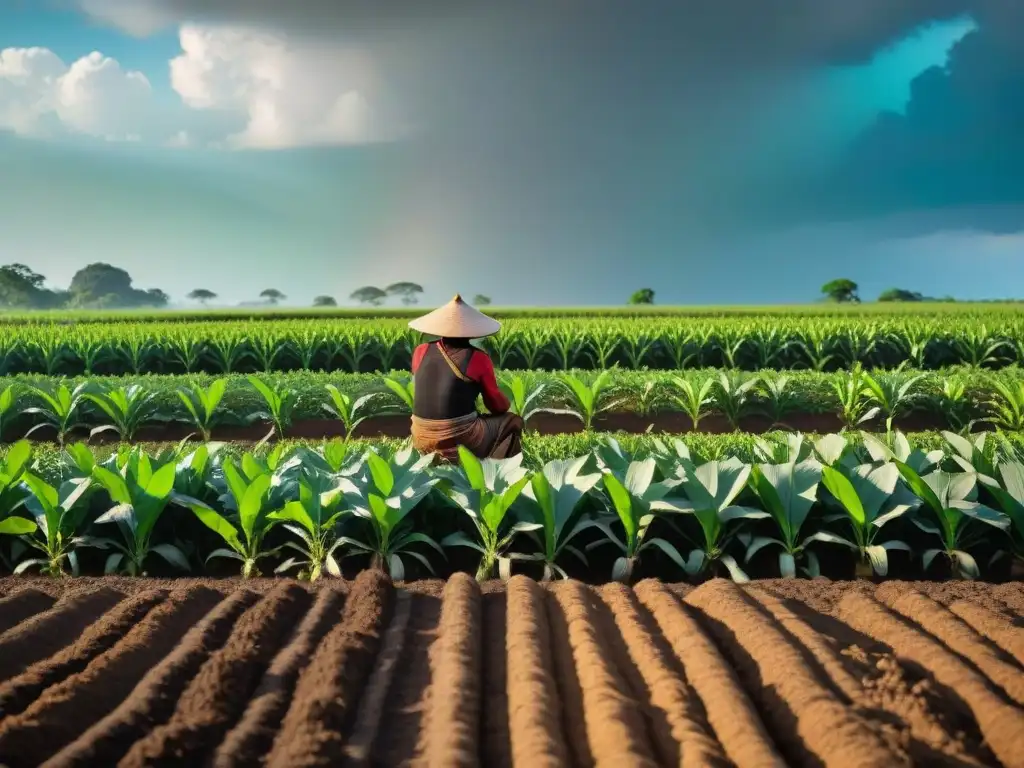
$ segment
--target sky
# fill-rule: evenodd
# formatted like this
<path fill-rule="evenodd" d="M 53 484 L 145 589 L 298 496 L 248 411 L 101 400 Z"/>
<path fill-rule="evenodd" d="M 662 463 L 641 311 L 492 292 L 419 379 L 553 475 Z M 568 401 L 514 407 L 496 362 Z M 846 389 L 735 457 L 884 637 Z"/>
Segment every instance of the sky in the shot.
<path fill-rule="evenodd" d="M 102 261 L 127 269 L 139 288 L 161 288 L 180 304 L 194 288 L 212 289 L 226 305 L 255 300 L 265 288 L 279 288 L 298 307 L 325 293 L 347 305 L 355 288 L 409 280 L 424 286 L 424 305 L 481 293 L 504 305 L 615 305 L 647 286 L 661 304 L 766 304 L 816 301 L 822 284 L 837 276 L 854 279 L 866 300 L 891 287 L 964 299 L 1024 297 L 1024 10 L 1004 0 L 568 0 L 436 0 L 3 0 L 0 4 L 0 263 L 24 262 L 60 287 L 87 263 Z"/>

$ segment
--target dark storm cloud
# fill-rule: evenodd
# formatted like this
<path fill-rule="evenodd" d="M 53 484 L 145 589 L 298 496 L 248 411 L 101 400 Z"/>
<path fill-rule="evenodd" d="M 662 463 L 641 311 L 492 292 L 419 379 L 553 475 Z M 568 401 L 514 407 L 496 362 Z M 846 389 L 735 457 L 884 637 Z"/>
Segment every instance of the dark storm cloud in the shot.
<path fill-rule="evenodd" d="M 923 208 L 938 209 L 964 206 L 971 213 L 963 223 L 994 231 L 1024 230 L 1024 220 L 1016 208 L 996 208 L 997 214 L 988 212 L 987 207 L 1024 202 L 1024 5 L 998 0 L 980 0 L 972 9 L 979 26 L 954 46 L 946 67 L 930 67 L 912 82 L 910 100 L 903 114 L 883 114 L 851 149 L 843 164 L 814 195 L 828 202 L 825 209 L 837 214 L 855 212 L 871 214 Z"/>
<path fill-rule="evenodd" d="M 375 100 L 394 106 L 427 129 L 403 161 L 403 171 L 450 185 L 454 199 L 481 229 L 490 218 L 499 229 L 515 216 L 533 229 L 589 228 L 594 239 L 614 237 L 627 227 L 665 238 L 678 228 L 724 230 L 954 208 L 962 226 L 996 227 L 986 207 L 1024 200 L 1024 0 L 519 0 L 72 0 L 107 21 L 155 14 L 167 25 L 187 20 L 256 25 L 302 35 L 320 35 L 365 45 L 376 62 L 381 90 Z M 815 67 L 858 63 L 927 22 L 956 17 L 971 12 L 980 27 L 955 47 L 947 69 L 931 68 L 915 81 L 906 114 L 884 115 L 856 142 L 834 170 L 808 184 L 789 176 L 783 158 L 771 172 L 754 179 L 736 148 L 759 133 L 757 99 L 772 100 L 772 83 Z M 1001 232 L 1017 226 L 1012 205 L 997 216 Z M 793 113 L 794 131 L 807 116 Z"/>

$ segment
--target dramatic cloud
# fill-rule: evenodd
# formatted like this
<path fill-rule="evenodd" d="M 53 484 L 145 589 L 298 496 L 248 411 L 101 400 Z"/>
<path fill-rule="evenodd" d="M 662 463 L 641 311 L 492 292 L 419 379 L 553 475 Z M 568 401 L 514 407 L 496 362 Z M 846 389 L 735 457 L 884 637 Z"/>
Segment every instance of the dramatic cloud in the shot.
<path fill-rule="evenodd" d="M 50 135 L 62 128 L 72 132 L 110 140 L 137 140 L 151 129 L 151 87 L 145 76 L 138 72 L 124 71 L 116 61 L 96 52 L 67 65 L 51 51 L 41 48 L 9 48 L 0 51 L 0 127 L 22 135 Z"/>
<path fill-rule="evenodd" d="M 285 37 L 236 28 L 185 25 L 179 33 L 183 53 L 170 62 L 172 85 L 187 106 L 199 110 L 215 110 L 245 114 L 246 128 L 227 139 L 232 145 L 265 149 L 324 144 L 336 145 L 368 143 L 390 139 L 397 129 L 381 125 L 361 90 L 372 83 L 372 70 L 365 56 L 355 49 L 305 41 L 290 43 Z"/>

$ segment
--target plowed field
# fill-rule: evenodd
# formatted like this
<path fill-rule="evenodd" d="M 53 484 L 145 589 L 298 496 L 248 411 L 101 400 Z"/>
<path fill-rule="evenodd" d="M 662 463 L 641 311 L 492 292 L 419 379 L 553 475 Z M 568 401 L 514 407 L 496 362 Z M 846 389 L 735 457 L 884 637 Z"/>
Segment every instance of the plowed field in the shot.
<path fill-rule="evenodd" d="M 353 582 L 309 586 L 283 580 L 233 581 L 78 579 L 66 583 L 0 579 L 0 765 L 20 766 L 359 766 L 739 766 L 1024 766 L 1024 584 L 762 582 L 741 587 L 719 579 L 695 588 L 648 581 L 631 588 L 566 582 L 543 586 L 522 577 L 481 588 L 467 576 L 395 587 L 380 575 L 366 572 Z"/>

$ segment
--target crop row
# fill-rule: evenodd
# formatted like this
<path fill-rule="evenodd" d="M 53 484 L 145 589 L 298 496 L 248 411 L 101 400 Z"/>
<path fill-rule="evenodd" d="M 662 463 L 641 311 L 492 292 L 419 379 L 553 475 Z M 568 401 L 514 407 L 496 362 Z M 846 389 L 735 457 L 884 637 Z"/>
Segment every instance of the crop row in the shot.
<path fill-rule="evenodd" d="M 718 418 L 727 429 L 744 430 L 756 419 L 762 428 L 787 427 L 802 415 L 826 415 L 843 427 L 889 430 L 910 416 L 930 424 L 970 431 L 979 423 L 1010 431 L 1024 431 L 1024 376 L 1018 367 L 993 372 L 958 369 L 939 373 L 908 370 L 866 372 L 857 366 L 852 371 L 779 373 L 699 370 L 670 373 L 621 371 L 558 373 L 499 373 L 499 381 L 514 410 L 532 427 L 549 415 L 566 416 L 581 429 L 603 428 L 615 415 L 634 414 L 664 432 L 664 418 L 672 416 L 697 432 L 708 417 Z M 11 379 L 0 393 L 0 437 L 13 434 L 64 441 L 86 431 L 91 435 L 108 433 L 128 442 L 137 439 L 142 431 L 182 424 L 207 439 L 220 428 L 256 424 L 283 438 L 298 421 L 335 421 L 348 437 L 377 417 L 411 413 L 415 386 L 409 374 L 330 374 L 302 372 L 261 376 L 146 376 L 131 378 L 40 379 L 29 377 Z"/>
<path fill-rule="evenodd" d="M 480 341 L 502 369 L 604 369 L 609 367 L 678 369 L 707 367 L 833 370 L 855 366 L 894 368 L 905 363 L 921 369 L 936 369 L 958 364 L 994 368 L 1024 362 L 1024 321 L 1017 315 L 987 316 L 880 317 L 855 315 L 841 318 L 805 316 L 692 319 L 666 317 L 558 319 L 516 319 L 507 322 L 499 335 Z M 361 371 L 408 369 L 412 351 L 422 338 L 402 320 L 302 320 L 244 322 L 0 324 L 0 374 L 41 373 L 52 375 L 203 372 L 218 373 L 296 370 Z"/>
<path fill-rule="evenodd" d="M 176 448 L 152 457 L 140 447 L 125 446 L 104 460 L 79 443 L 63 450 L 56 466 L 33 460 L 31 444 L 20 441 L 6 451 L 0 471 L 0 532 L 9 538 L 0 551 L 14 573 L 76 574 L 93 569 L 136 576 L 168 566 L 186 573 L 220 560 L 247 578 L 269 569 L 314 580 L 323 575 L 341 576 L 343 558 L 389 571 L 392 578 L 470 568 L 481 580 L 520 571 L 547 579 L 577 575 L 629 582 L 642 572 L 672 579 L 727 575 L 744 582 L 750 570 L 785 577 L 848 569 L 860 575 L 887 576 L 893 553 L 900 567 L 967 579 L 992 574 L 997 562 L 1024 558 L 1024 464 L 1017 443 L 943 433 L 943 448 L 928 451 L 913 447 L 901 432 L 885 437 L 836 433 L 809 440 L 796 433 L 754 443 L 755 461 L 697 455 L 685 442 L 653 440 L 646 456 L 635 455 L 607 436 L 587 455 L 551 461 L 531 471 L 522 458 L 480 461 L 463 449 L 459 465 L 440 464 L 409 449 L 356 451 L 339 441 L 316 450 L 278 446 L 265 455 L 225 456 L 215 444 Z"/>
<path fill-rule="evenodd" d="M 826 302 L 794 305 L 694 305 L 690 306 L 640 305 L 585 307 L 480 307 L 488 314 L 499 319 L 631 318 L 644 317 L 709 318 L 878 317 L 956 318 L 981 322 L 996 322 L 1021 312 L 1024 302 L 932 302 L 922 303 L 900 302 L 855 304 Z M 4 323 L 30 325 L 60 323 L 216 322 L 347 319 L 410 319 L 430 310 L 419 306 L 382 306 L 298 308 L 266 305 L 261 307 L 166 309 L 15 311 L 3 312 L 0 317 Z"/>

